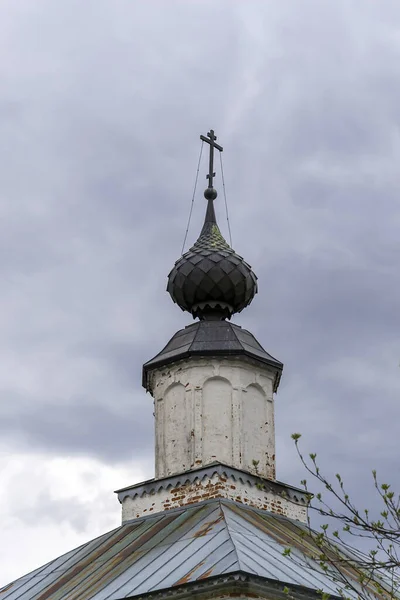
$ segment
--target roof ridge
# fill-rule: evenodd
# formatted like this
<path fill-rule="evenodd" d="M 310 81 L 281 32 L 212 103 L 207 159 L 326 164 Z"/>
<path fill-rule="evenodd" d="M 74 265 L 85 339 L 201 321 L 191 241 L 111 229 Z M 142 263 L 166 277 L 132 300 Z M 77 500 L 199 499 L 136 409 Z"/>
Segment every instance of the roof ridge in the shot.
<path fill-rule="evenodd" d="M 243 566 L 239 557 L 239 554 L 234 540 L 231 533 L 228 521 L 227 513 L 226 515 L 225 510 L 225 506 L 227 510 L 230 506 L 226 506 L 224 502 L 222 500 L 218 501 L 220 502 L 221 510 L 224 516 L 224 520 L 229 538 L 230 541 L 233 547 L 236 558 L 236 560 L 239 570 L 243 570 Z"/>
<path fill-rule="evenodd" d="M 234 327 L 231 327 L 231 329 L 233 332 L 237 342 L 238 342 L 240 346 L 242 346 L 241 341 L 240 341 L 238 336 Z M 231 323 L 230 325 L 236 325 Z M 243 329 L 239 326 L 242 331 Z"/>

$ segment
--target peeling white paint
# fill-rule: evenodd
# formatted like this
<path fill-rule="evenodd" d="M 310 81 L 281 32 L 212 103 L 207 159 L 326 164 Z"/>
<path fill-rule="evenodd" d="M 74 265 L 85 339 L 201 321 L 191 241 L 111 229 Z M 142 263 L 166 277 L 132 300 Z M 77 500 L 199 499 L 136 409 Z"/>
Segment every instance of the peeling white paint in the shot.
<path fill-rule="evenodd" d="M 155 402 L 156 478 L 161 478 L 219 461 L 232 467 L 252 472 L 269 479 L 275 479 L 275 446 L 273 388 L 276 373 L 272 367 L 240 358 L 191 358 L 154 371 L 150 374 Z M 258 461 L 257 467 L 252 463 Z"/>
<path fill-rule="evenodd" d="M 212 476 L 166 489 L 162 488 L 157 491 L 134 496 L 126 495 L 122 502 L 122 522 L 171 509 L 180 507 L 215 498 L 229 499 L 250 506 L 276 513 L 305 523 L 307 519 L 307 507 L 305 502 L 300 500 L 297 502 L 282 495 L 255 485 L 251 485 L 247 482 L 225 477 L 216 473 Z"/>

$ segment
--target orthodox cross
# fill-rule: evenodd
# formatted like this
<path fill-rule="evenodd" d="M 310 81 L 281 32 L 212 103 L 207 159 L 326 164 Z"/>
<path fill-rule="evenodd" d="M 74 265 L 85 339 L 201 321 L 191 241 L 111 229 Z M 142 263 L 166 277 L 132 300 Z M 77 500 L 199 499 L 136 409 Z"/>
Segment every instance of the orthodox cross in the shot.
<path fill-rule="evenodd" d="M 213 179 L 215 176 L 215 172 L 213 171 L 214 165 L 214 147 L 221 152 L 223 151 L 223 147 L 217 144 L 215 141 L 218 138 L 214 134 L 214 130 L 210 130 L 207 134 L 207 137 L 200 135 L 200 139 L 210 145 L 209 166 L 209 173 L 206 178 L 209 180 L 208 187 L 213 189 Z"/>

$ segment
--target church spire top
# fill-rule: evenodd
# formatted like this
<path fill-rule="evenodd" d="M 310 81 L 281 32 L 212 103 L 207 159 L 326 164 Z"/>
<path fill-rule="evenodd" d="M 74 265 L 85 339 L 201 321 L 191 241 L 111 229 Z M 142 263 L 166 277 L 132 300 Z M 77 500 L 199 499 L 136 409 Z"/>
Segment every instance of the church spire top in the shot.
<path fill-rule="evenodd" d="M 214 205 L 214 201 L 217 197 L 217 190 L 213 186 L 213 180 L 215 176 L 214 167 L 214 148 L 222 152 L 224 148 L 215 142 L 217 138 L 214 133 L 214 130 L 211 129 L 206 136 L 200 135 L 200 139 L 204 142 L 208 143 L 210 147 L 209 152 L 209 173 L 205 176 L 208 180 L 208 186 L 204 192 L 204 196 L 208 202 L 203 230 L 207 223 L 216 223 L 216 219 Z"/>
<path fill-rule="evenodd" d="M 209 184 L 204 193 L 208 203 L 204 224 L 199 237 L 195 244 L 176 262 L 168 277 L 168 283 L 167 290 L 175 303 L 179 305 L 181 309 L 192 313 L 193 317 L 202 320 L 223 320 L 244 309 L 252 300 L 257 291 L 257 278 L 250 267 L 241 256 L 237 255 L 225 240 L 220 231 L 216 221 L 214 203 L 217 193 L 213 185 L 214 173 L 214 149 L 223 151 L 222 146 L 216 144 L 214 131 L 210 130 L 206 136 L 199 137 L 210 145 L 209 172 L 207 176 Z"/>

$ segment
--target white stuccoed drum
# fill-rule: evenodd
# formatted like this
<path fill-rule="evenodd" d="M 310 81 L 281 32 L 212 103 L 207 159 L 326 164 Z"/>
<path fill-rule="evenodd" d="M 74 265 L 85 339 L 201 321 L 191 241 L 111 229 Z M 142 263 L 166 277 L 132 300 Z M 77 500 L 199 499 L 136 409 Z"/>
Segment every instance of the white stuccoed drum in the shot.
<path fill-rule="evenodd" d="M 192 358 L 152 371 L 150 375 L 155 408 L 155 430 L 156 446 L 155 477 L 161 478 L 218 462 L 259 475 L 270 480 L 275 480 L 274 398 L 273 393 L 276 370 L 271 367 L 243 357 L 221 358 Z"/>

